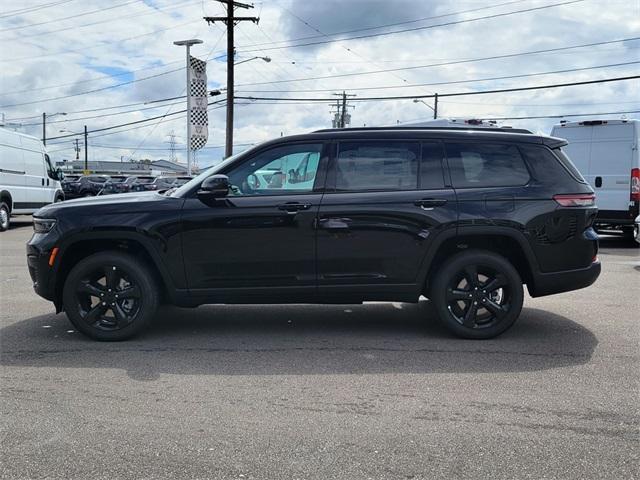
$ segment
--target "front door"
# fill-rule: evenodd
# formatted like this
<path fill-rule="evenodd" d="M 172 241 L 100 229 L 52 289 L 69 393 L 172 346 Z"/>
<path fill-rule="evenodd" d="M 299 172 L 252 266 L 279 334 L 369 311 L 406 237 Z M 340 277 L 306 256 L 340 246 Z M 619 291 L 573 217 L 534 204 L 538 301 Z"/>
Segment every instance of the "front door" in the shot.
<path fill-rule="evenodd" d="M 315 252 L 315 221 L 321 198 L 326 164 L 322 143 L 303 143 L 277 146 L 260 151 L 220 172 L 228 175 L 232 188 L 228 196 L 205 203 L 197 198 L 187 198 L 183 211 L 183 253 L 188 285 L 192 295 L 208 297 L 210 301 L 230 295 L 238 301 L 251 301 L 257 295 L 298 295 L 301 301 L 315 295 L 316 285 Z"/>
<path fill-rule="evenodd" d="M 326 192 L 323 198 L 318 217 L 318 271 L 319 293 L 327 295 L 362 294 L 370 295 L 377 292 L 382 298 L 395 292 L 415 292 L 421 287 L 417 284 L 421 264 L 434 237 L 442 230 L 455 227 L 457 216 L 456 196 L 452 188 L 446 186 L 443 170 L 443 148 L 439 142 L 375 141 L 340 141 L 330 167 Z"/>

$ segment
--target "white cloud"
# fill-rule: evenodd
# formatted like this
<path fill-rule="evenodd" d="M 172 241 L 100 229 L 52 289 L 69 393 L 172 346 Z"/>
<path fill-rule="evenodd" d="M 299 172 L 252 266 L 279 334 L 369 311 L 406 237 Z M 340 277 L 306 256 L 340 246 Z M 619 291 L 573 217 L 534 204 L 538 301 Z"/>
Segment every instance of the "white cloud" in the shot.
<path fill-rule="evenodd" d="M 236 81 L 239 85 L 409 66 L 619 39 L 639 35 L 640 2 L 593 0 L 509 16 L 399 34 L 297 48 L 269 50 L 273 42 L 313 36 L 317 42 L 326 39 L 318 31 L 328 34 L 490 6 L 500 2 L 472 2 L 360 0 L 347 2 L 335 0 L 319 2 L 276 0 L 257 4 L 247 15 L 261 15 L 260 25 L 244 22 L 235 30 L 238 59 L 259 55 L 272 57 L 270 64 L 255 59 L 236 68 Z M 206 42 L 192 51 L 198 57 L 224 55 L 223 25 L 207 26 L 201 16 L 224 14 L 217 2 L 159 0 L 135 3 L 116 8 L 114 2 L 73 0 L 61 6 L 38 10 L 24 15 L 0 18 L 1 64 L 0 105 L 37 101 L 30 105 L 0 108 L 7 118 L 33 117 L 16 121 L 25 124 L 21 131 L 41 136 L 40 113 L 73 112 L 182 95 L 185 77 L 182 71 L 91 94 L 55 100 L 50 99 L 139 79 L 183 66 L 184 50 L 171 42 L 196 36 Z M 333 92 L 298 92 L 294 90 L 322 89 L 345 90 L 356 88 L 451 81 L 557 70 L 639 60 L 640 41 L 540 55 L 361 76 L 239 87 L 238 91 L 257 90 L 292 90 L 263 95 L 298 97 L 327 97 Z M 506 94 L 443 98 L 438 108 L 443 116 L 521 116 L 640 109 L 639 81 Z M 330 106 L 324 104 L 253 104 L 236 106 L 235 143 L 247 143 L 331 126 Z M 92 135 L 89 143 L 123 148 L 91 148 L 92 159 L 117 159 L 123 156 L 168 158 L 167 136 L 173 130 L 184 143 L 185 120 L 177 115 L 144 127 L 102 136 Z M 637 66 L 622 67 L 528 78 L 442 86 L 355 91 L 358 96 L 405 95 L 467 91 L 580 80 L 635 74 Z M 352 112 L 352 125 L 380 125 L 431 117 L 431 112 L 425 105 L 407 100 L 384 102 L 360 102 Z M 91 131 L 183 109 L 183 105 L 143 110 L 81 121 L 77 119 L 118 110 L 53 117 L 48 127 L 48 136 L 60 135 L 60 130 L 81 131 L 85 123 Z M 480 11 L 392 27 L 391 30 L 471 18 L 545 5 L 552 1 L 531 0 Z M 210 112 L 210 147 L 224 144 L 224 108 Z M 209 63 L 208 74 L 211 88 L 226 85 L 224 58 Z M 54 158 L 72 158 L 72 139 L 50 145 Z M 548 132 L 555 120 L 522 120 L 510 124 Z M 203 164 L 220 158 L 223 149 L 208 149 L 198 155 Z M 37 26 L 31 24 L 107 8 L 102 12 Z M 43 3 L 39 0 L 20 2 L 26 8 Z M 9 93 L 57 85 L 63 86 L 20 93 Z M 366 30 L 363 34 L 389 30 Z M 99 72 L 116 73 L 113 77 Z"/>

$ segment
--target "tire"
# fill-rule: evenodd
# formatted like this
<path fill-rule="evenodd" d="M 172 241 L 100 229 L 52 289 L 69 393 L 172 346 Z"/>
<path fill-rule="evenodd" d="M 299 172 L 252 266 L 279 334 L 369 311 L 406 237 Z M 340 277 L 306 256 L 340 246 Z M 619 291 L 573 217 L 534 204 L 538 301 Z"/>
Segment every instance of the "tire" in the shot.
<path fill-rule="evenodd" d="M 94 340 L 105 341 L 119 341 L 133 337 L 149 325 L 154 317 L 158 304 L 158 288 L 152 272 L 148 266 L 134 257 L 125 253 L 112 251 L 94 254 L 82 260 L 72 268 L 65 281 L 63 292 L 63 303 L 67 316 L 76 329 Z"/>
<path fill-rule="evenodd" d="M 459 337 L 471 339 L 489 339 L 499 335 L 511 327 L 519 316 L 522 309 L 524 294 L 522 280 L 516 269 L 506 258 L 491 252 L 479 250 L 472 250 L 456 254 L 445 262 L 439 270 L 431 288 L 430 297 L 433 302 L 439 319 L 450 332 Z"/>
<path fill-rule="evenodd" d="M 10 226 L 10 210 L 8 204 L 4 202 L 0 202 L 0 232 L 8 230 Z"/>
<path fill-rule="evenodd" d="M 54 203 L 58 203 L 64 201 L 64 197 L 60 195 L 57 195 L 54 200 Z"/>

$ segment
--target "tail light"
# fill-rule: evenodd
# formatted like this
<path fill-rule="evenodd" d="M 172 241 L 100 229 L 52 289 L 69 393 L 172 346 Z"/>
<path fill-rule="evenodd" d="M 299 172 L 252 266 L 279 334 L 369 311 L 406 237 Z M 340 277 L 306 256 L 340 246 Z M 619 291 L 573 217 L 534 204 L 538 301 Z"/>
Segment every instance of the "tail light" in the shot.
<path fill-rule="evenodd" d="M 640 201 L 640 168 L 633 168 L 631 171 L 631 180 L 630 201 Z"/>
<path fill-rule="evenodd" d="M 554 195 L 553 198 L 559 205 L 566 207 L 590 207 L 595 205 L 595 194 L 590 193 L 588 194 L 562 194 Z"/>

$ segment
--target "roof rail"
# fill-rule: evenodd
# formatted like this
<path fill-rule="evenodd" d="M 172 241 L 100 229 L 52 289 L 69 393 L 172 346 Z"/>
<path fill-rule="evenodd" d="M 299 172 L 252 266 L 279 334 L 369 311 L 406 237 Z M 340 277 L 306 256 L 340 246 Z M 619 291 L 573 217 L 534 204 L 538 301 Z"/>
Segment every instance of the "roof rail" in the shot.
<path fill-rule="evenodd" d="M 334 128 L 322 129 L 311 132 L 314 133 L 337 132 L 342 131 L 353 132 L 362 131 L 377 131 L 400 130 L 428 131 L 431 130 L 447 130 L 451 131 L 462 130 L 473 130 L 491 132 L 526 134 L 534 134 L 530 130 L 517 128 L 505 127 L 490 127 L 468 126 L 437 126 L 429 127 L 425 126 L 417 127 L 403 127 L 399 124 L 398 126 L 378 127 L 361 127 L 339 128 Z"/>

